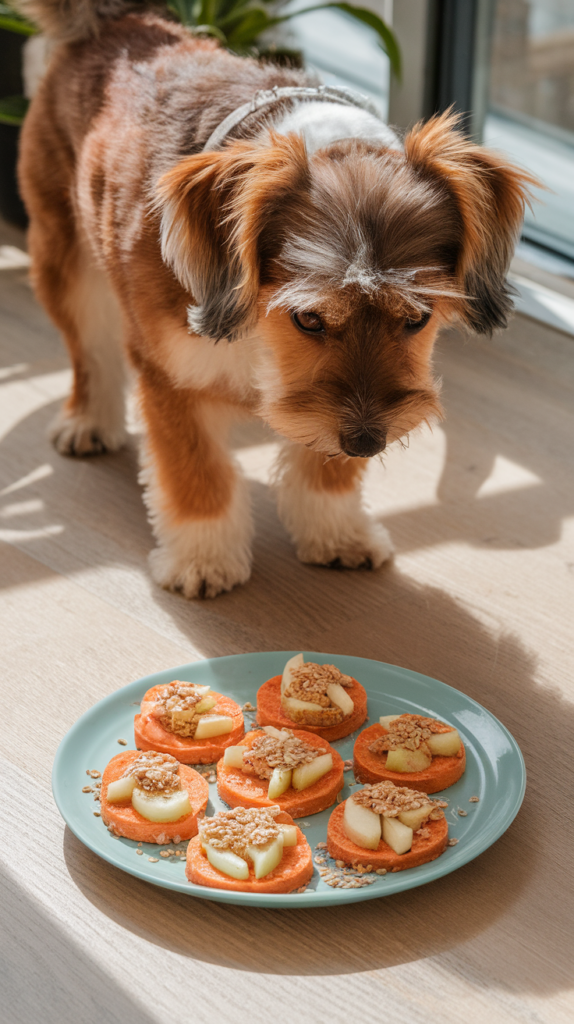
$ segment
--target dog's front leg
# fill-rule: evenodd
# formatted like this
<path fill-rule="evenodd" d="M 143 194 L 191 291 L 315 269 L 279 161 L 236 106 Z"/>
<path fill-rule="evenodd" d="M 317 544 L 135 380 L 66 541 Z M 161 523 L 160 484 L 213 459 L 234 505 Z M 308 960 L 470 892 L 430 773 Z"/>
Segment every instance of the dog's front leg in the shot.
<path fill-rule="evenodd" d="M 361 504 L 361 479 L 368 461 L 364 459 L 329 459 L 300 445 L 287 444 L 280 455 L 277 475 L 278 509 L 280 518 L 294 541 L 299 559 L 304 562 L 357 568 L 364 565 L 375 569 L 391 556 L 393 548 L 388 531 L 368 515 Z"/>
<path fill-rule="evenodd" d="M 249 579 L 251 566 L 252 522 L 246 483 L 238 474 L 226 448 L 226 438 L 231 409 L 223 403 L 208 401 L 189 390 L 175 389 L 164 379 L 148 378 L 144 372 L 140 381 L 141 406 L 147 430 L 142 459 L 141 480 L 145 487 L 145 499 L 158 546 L 150 555 L 152 575 L 164 588 L 180 591 L 187 597 L 213 597 Z"/>

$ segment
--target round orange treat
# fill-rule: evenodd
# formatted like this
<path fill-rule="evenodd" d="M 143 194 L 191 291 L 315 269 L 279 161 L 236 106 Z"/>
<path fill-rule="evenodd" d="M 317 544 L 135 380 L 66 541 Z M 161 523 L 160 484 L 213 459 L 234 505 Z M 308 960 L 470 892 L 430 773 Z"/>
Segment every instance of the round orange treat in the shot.
<path fill-rule="evenodd" d="M 221 759 L 217 766 L 217 786 L 220 797 L 232 808 L 239 806 L 247 807 L 265 807 L 277 805 L 285 812 L 295 817 L 304 817 L 321 811 L 332 805 L 344 784 L 344 771 L 342 757 L 322 738 L 306 731 L 292 730 L 295 737 L 316 748 L 317 756 L 330 752 L 333 759 L 333 768 L 308 788 L 300 791 L 290 787 L 280 796 L 272 800 L 268 796 L 269 780 L 245 773 L 239 769 L 225 765 Z M 257 737 L 261 735 L 261 731 L 254 731 L 246 734 L 240 744 L 250 748 Z"/>
<path fill-rule="evenodd" d="M 119 803 L 110 803 L 107 799 L 107 791 L 109 783 L 122 777 L 130 764 L 140 756 L 138 751 L 125 751 L 112 758 L 103 773 L 102 780 L 100 806 L 102 821 L 107 826 L 113 826 L 113 830 L 116 835 L 143 842 L 164 844 L 172 841 L 177 837 L 182 841 L 197 835 L 198 829 L 198 819 L 203 816 L 208 801 L 209 789 L 207 781 L 195 770 L 185 765 L 180 764 L 179 773 L 181 784 L 187 791 L 193 812 L 183 816 L 174 822 L 153 822 L 144 817 L 134 809 L 130 800 Z"/>
<path fill-rule="evenodd" d="M 426 822 L 424 828 L 431 834 L 427 839 L 414 834 L 411 850 L 403 854 L 397 854 L 382 838 L 376 850 L 366 849 L 353 842 L 346 834 L 343 824 L 345 801 L 333 810 L 329 820 L 327 831 L 327 846 L 330 856 L 335 859 L 342 860 L 349 865 L 355 866 L 359 864 L 375 869 L 384 868 L 391 873 L 418 866 L 433 860 L 442 854 L 447 846 L 448 834 L 448 824 L 444 817 Z"/>
<path fill-rule="evenodd" d="M 463 774 L 466 764 L 466 755 L 462 739 L 459 752 L 453 756 L 433 755 L 431 764 L 427 769 L 417 772 L 405 772 L 387 771 L 386 766 L 387 752 L 374 753 L 369 750 L 369 745 L 389 732 L 384 727 L 377 723 L 365 729 L 356 740 L 353 753 L 353 766 L 355 778 L 363 784 L 390 781 L 399 786 L 403 786 L 429 794 L 441 791 L 454 784 Z M 441 732 L 451 731 L 449 726 L 445 725 Z"/>
<path fill-rule="evenodd" d="M 198 835 L 188 843 L 186 866 L 186 875 L 189 881 L 195 884 L 221 889 L 258 893 L 289 893 L 308 883 L 313 875 L 312 851 L 302 831 L 297 826 L 297 842 L 295 846 L 285 847 L 281 861 L 275 869 L 263 878 L 257 880 L 251 865 L 249 879 L 241 881 L 226 875 L 212 866 L 202 848 Z M 277 823 L 294 824 L 292 819 L 286 812 L 276 816 Z"/>
<path fill-rule="evenodd" d="M 352 686 L 344 688 L 354 704 L 354 709 L 352 713 L 338 724 L 327 727 L 305 725 L 305 731 L 322 737 L 329 742 L 345 737 L 357 729 L 365 720 L 367 716 L 367 694 L 363 686 L 353 678 Z M 284 728 L 293 728 L 296 724 L 284 712 L 281 705 L 281 685 L 282 675 L 270 679 L 259 688 L 257 695 L 257 722 L 261 725 L 272 725 L 279 729 Z"/>
<path fill-rule="evenodd" d="M 183 764 L 208 764 L 217 761 L 222 755 L 226 747 L 239 744 L 244 736 L 244 727 L 243 712 L 240 706 L 230 698 L 211 690 L 209 695 L 217 698 L 217 703 L 209 713 L 230 716 L 233 720 L 233 726 L 230 733 L 198 740 L 192 737 L 186 738 L 178 735 L 165 728 L 158 718 L 154 717 L 153 710 L 161 691 L 165 689 L 166 683 L 151 688 L 146 692 L 142 701 L 140 713 L 134 717 L 134 731 L 136 747 L 142 750 L 153 750 L 164 753 L 169 753 Z"/>

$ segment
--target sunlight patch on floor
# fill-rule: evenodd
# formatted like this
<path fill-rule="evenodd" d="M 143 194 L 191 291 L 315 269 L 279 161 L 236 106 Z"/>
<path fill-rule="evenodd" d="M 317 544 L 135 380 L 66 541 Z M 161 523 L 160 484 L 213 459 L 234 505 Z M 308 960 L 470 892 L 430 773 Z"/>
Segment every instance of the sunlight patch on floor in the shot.
<path fill-rule="evenodd" d="M 496 455 L 493 469 L 490 475 L 481 486 L 477 493 L 477 498 L 481 498 L 534 486 L 540 486 L 544 481 L 530 470 L 500 455 Z"/>

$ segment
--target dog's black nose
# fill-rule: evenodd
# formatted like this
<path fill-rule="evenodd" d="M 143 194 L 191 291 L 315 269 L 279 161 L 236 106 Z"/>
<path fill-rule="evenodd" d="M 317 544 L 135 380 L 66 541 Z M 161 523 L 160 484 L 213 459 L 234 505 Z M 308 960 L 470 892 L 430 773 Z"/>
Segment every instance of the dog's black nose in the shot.
<path fill-rule="evenodd" d="M 373 429 L 374 430 L 364 430 L 359 433 L 341 433 L 340 438 L 341 448 L 346 455 L 353 457 L 371 457 L 383 451 L 386 445 L 386 435 L 385 431 Z"/>

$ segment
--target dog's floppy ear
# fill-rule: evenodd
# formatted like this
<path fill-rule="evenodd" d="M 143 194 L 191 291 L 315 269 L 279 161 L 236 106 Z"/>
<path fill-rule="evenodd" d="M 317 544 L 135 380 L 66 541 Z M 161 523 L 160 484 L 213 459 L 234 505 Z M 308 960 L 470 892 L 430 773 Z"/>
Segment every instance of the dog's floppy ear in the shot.
<path fill-rule="evenodd" d="M 157 188 L 157 206 L 162 216 L 162 256 L 196 304 L 189 309 L 189 323 L 194 332 L 218 340 L 224 338 L 231 340 L 248 327 L 256 318 L 260 263 L 260 238 L 265 225 L 289 195 L 301 188 L 309 174 L 304 141 L 296 135 L 279 136 L 270 134 L 263 142 L 238 140 L 221 151 L 208 152 L 186 157 L 160 179 Z"/>
<path fill-rule="evenodd" d="M 461 311 L 464 320 L 476 333 L 492 333 L 493 329 L 506 326 L 508 316 L 512 308 L 511 294 L 506 277 L 523 218 L 525 205 L 530 197 L 529 186 L 541 184 L 532 175 L 506 162 L 503 157 L 469 141 L 458 128 L 459 116 L 448 112 L 416 125 L 405 138 L 405 156 L 418 172 L 431 177 L 448 189 L 456 204 L 461 220 L 461 242 L 456 270 L 465 296 Z"/>

